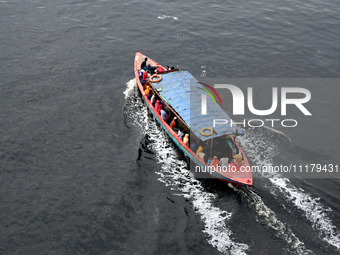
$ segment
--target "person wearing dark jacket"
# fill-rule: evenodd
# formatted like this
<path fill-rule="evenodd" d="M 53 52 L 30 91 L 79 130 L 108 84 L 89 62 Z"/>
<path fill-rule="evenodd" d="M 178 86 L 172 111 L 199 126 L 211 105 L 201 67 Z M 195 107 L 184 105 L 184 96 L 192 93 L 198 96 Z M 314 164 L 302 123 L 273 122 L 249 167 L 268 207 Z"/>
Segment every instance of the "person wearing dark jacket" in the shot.
<path fill-rule="evenodd" d="M 171 122 L 173 117 L 172 114 L 168 114 L 165 120 L 165 121 L 169 126 Z"/>
<path fill-rule="evenodd" d="M 141 69 L 145 69 L 148 58 L 144 58 L 146 59 L 142 62 L 141 66 Z"/>

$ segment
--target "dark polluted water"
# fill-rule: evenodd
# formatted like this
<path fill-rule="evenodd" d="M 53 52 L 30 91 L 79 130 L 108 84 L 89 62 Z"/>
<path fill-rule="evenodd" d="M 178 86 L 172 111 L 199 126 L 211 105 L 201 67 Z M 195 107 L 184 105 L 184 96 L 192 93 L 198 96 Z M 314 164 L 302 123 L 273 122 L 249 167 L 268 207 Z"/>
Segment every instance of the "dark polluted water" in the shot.
<path fill-rule="evenodd" d="M 266 84 L 256 83 L 257 78 L 279 79 L 268 87 L 278 86 L 279 80 L 293 78 L 310 79 L 301 86 L 311 91 L 312 97 L 307 106 L 314 116 L 306 119 L 298 109 L 289 108 L 289 117 L 299 120 L 299 127 L 292 129 L 279 127 L 245 128 L 245 136 L 238 138 L 252 165 L 270 166 L 292 162 L 299 164 L 339 164 L 339 149 L 337 128 L 339 124 L 339 89 L 337 79 L 339 75 L 339 4 L 335 1 L 291 2 L 251 2 L 197 1 L 189 3 L 172 1 L 152 2 L 89 0 L 45 2 L 39 1 L 0 1 L 0 254 L 339 254 L 340 246 L 339 179 L 334 174 L 312 179 L 297 175 L 293 178 L 280 174 L 254 174 L 254 186 L 247 188 L 232 188 L 214 179 L 199 179 L 189 170 L 187 160 L 148 113 L 135 87 L 133 64 L 135 52 L 139 51 L 162 64 L 190 71 L 198 79 L 211 79 L 212 85 L 218 82 L 227 82 L 227 78 L 245 79 L 242 90 L 254 84 L 254 99 L 259 109 L 269 107 L 271 96 Z M 232 113 L 231 96 L 225 95 L 222 99 L 226 112 Z"/>

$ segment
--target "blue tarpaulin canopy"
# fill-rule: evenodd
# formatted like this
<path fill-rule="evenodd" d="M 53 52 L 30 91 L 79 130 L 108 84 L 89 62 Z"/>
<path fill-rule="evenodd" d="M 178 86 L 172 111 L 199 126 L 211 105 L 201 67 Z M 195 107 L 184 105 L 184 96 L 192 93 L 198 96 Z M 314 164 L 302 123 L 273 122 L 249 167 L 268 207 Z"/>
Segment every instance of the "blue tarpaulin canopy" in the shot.
<path fill-rule="evenodd" d="M 181 117 L 194 134 L 203 141 L 213 138 L 212 135 L 206 136 L 201 135 L 201 130 L 206 127 L 213 128 L 213 137 L 232 134 L 235 132 L 236 125 L 230 126 L 231 120 L 229 116 L 222 110 L 206 92 L 201 89 L 205 87 L 199 83 L 188 71 L 181 71 L 179 72 L 175 72 L 162 74 L 162 80 L 157 83 L 153 83 L 153 87 L 157 90 L 165 102 L 171 106 Z M 206 95 L 207 114 L 202 116 L 201 102 L 202 94 Z M 214 126 L 214 120 L 218 119 L 228 121 L 226 124 L 218 124 Z M 239 135 L 242 131 L 238 129 Z"/>

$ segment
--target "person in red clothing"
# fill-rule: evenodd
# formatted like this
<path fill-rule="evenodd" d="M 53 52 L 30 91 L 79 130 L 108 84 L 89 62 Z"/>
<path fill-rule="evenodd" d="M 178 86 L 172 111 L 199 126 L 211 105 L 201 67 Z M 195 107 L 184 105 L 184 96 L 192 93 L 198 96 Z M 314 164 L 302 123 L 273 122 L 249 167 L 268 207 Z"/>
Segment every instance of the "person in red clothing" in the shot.
<path fill-rule="evenodd" d="M 148 70 L 144 72 L 144 73 L 142 78 L 145 82 L 149 76 L 150 71 Z"/>
<path fill-rule="evenodd" d="M 211 161 L 209 165 L 210 166 L 212 166 L 217 167 L 217 166 L 220 162 L 217 157 L 218 156 L 214 156 L 214 157 Z"/>
<path fill-rule="evenodd" d="M 163 105 L 161 103 L 157 110 L 157 112 L 160 116 L 161 114 L 161 110 L 164 109 Z"/>
<path fill-rule="evenodd" d="M 156 100 L 155 109 L 157 113 L 159 109 L 161 105 L 161 104 L 160 100 Z"/>
<path fill-rule="evenodd" d="M 175 131 L 178 131 L 177 124 L 177 117 L 174 117 L 174 118 L 170 124 L 170 128 Z"/>

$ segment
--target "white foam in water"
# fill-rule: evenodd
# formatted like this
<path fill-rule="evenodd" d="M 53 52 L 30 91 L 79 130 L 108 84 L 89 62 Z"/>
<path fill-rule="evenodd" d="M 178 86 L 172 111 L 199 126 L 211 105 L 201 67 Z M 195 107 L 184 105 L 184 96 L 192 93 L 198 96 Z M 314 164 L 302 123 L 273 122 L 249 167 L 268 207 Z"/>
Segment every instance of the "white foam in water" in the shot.
<path fill-rule="evenodd" d="M 298 189 L 292 185 L 288 179 L 280 177 L 282 178 L 269 178 L 270 181 L 280 189 L 287 199 L 295 205 L 298 209 L 302 210 L 305 216 L 312 224 L 314 229 L 321 233 L 321 239 L 334 246 L 340 251 L 340 236 L 339 232 L 330 219 L 328 213 L 333 210 L 330 208 L 326 208 L 319 202 L 320 198 L 313 198 L 308 194 L 304 192 L 301 188 Z"/>
<path fill-rule="evenodd" d="M 146 107 L 142 102 L 135 90 L 136 82 L 134 79 L 127 83 L 127 88 L 124 93 L 126 100 L 125 109 L 132 119 L 138 120 L 134 124 L 140 126 L 144 134 L 148 134 L 149 140 L 153 142 L 149 144 L 155 152 L 158 160 L 161 165 L 161 170 L 156 173 L 160 175 L 159 180 L 167 185 L 172 187 L 176 194 L 191 199 L 194 208 L 199 214 L 204 225 L 204 231 L 208 236 L 208 242 L 222 254 L 244 255 L 249 248 L 247 244 L 240 243 L 236 242 L 231 239 L 232 232 L 227 226 L 225 222 L 231 218 L 231 213 L 220 209 L 212 205 L 216 195 L 204 191 L 203 187 L 198 180 L 194 179 L 193 175 L 187 168 L 187 164 L 183 160 L 179 159 L 172 144 L 168 142 L 167 136 L 163 130 L 156 125 L 155 121 L 150 121 Z"/>
<path fill-rule="evenodd" d="M 269 208 L 265 205 L 260 196 L 255 193 L 251 191 L 249 195 L 252 201 L 254 201 L 255 210 L 257 214 L 260 221 L 264 223 L 270 228 L 276 232 L 276 236 L 282 239 L 286 242 L 288 246 L 288 250 L 295 254 L 314 254 L 313 252 L 305 248 L 305 246 L 303 242 L 299 240 L 289 227 L 288 227 L 278 219 L 275 213 Z"/>
<path fill-rule="evenodd" d="M 294 254 L 314 254 L 313 252 L 305 248 L 305 246 L 303 242 L 299 240 L 289 227 L 288 227 L 278 219 L 274 211 L 267 207 L 259 195 L 250 190 L 249 191 L 240 189 L 234 187 L 235 191 L 242 194 L 243 196 L 247 198 L 249 203 L 254 205 L 254 209 L 257 215 L 258 220 L 265 224 L 268 227 L 275 231 L 275 236 L 284 240 L 287 244 L 288 250 Z"/>
<path fill-rule="evenodd" d="M 164 15 L 156 17 L 159 19 L 169 19 L 170 18 L 171 19 L 178 20 L 178 17 Z"/>
<path fill-rule="evenodd" d="M 122 93 L 125 95 L 125 99 L 127 99 L 131 96 L 135 94 L 135 90 L 137 87 L 136 81 L 137 80 L 133 79 L 131 80 L 126 84 L 127 86 L 126 90 Z"/>
<path fill-rule="evenodd" d="M 314 229 L 319 232 L 319 235 L 324 241 L 340 250 L 340 236 L 339 232 L 330 219 L 328 215 L 331 210 L 330 208 L 326 208 L 319 202 L 319 198 L 314 198 L 310 195 L 306 193 L 303 189 L 294 187 L 288 178 L 284 178 L 277 173 L 265 176 L 269 179 L 272 184 L 282 192 L 287 200 L 301 210 L 304 216 L 311 222 Z M 240 141 L 248 157 L 257 165 L 272 165 L 272 156 L 278 153 L 278 147 L 275 141 L 271 141 L 266 135 L 251 133 L 253 134 L 246 134 Z"/>
<path fill-rule="evenodd" d="M 212 203 L 215 198 L 215 195 L 205 192 L 199 181 L 195 180 L 184 161 L 179 159 L 174 150 L 174 148 L 166 148 L 170 145 L 163 142 L 166 138 L 164 133 L 156 129 L 152 129 L 154 137 L 149 137 L 153 140 L 152 147 L 156 151 L 158 160 L 162 165 L 161 171 L 157 173 L 161 176 L 159 180 L 169 186 L 173 186 L 173 190 L 177 191 L 176 195 L 180 195 L 191 199 L 195 210 L 200 214 L 205 226 L 204 232 L 208 234 L 209 237 L 208 242 L 216 248 L 220 252 L 226 254 L 245 254 L 245 250 L 248 250 L 248 245 L 235 242 L 230 238 L 232 231 L 226 227 L 225 221 L 231 219 L 231 213 L 225 211 L 213 206 Z M 181 190 L 181 194 L 177 192 Z"/>

